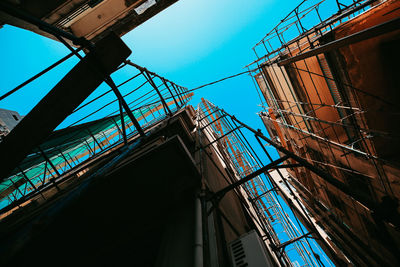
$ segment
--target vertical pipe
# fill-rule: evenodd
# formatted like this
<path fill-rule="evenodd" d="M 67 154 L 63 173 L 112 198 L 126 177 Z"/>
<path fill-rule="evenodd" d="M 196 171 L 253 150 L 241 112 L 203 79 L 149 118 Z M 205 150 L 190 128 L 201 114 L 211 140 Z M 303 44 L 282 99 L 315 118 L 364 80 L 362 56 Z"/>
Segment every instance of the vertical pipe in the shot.
<path fill-rule="evenodd" d="M 201 202 L 199 198 L 196 198 L 195 203 L 195 233 L 194 254 L 194 267 L 202 267 L 204 266 L 203 259 L 203 229 L 202 210 L 202 206 Z"/>

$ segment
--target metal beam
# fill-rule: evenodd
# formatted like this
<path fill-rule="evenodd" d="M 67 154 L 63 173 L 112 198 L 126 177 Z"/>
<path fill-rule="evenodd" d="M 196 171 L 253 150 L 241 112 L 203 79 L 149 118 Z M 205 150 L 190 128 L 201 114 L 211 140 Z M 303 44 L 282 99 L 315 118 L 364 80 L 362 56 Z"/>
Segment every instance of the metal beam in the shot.
<path fill-rule="evenodd" d="M 174 102 L 177 107 L 179 108 L 180 106 L 176 100 L 175 97 L 172 92 L 170 88 L 167 83 L 167 81 L 163 78 L 159 78 L 161 79 L 163 83 L 166 87 L 170 94 L 173 99 Z"/>
<path fill-rule="evenodd" d="M 122 134 L 125 146 L 127 144 L 126 127 L 125 123 L 124 116 L 123 108 L 121 102 L 119 102 L 119 107 L 121 123 L 122 130 Z"/>
<path fill-rule="evenodd" d="M 4 180 L 7 176 L 32 150 L 43 142 L 61 122 L 77 108 L 103 81 L 106 76 L 110 74 L 130 55 L 131 51 L 118 36 L 111 34 L 97 43 L 95 48 L 84 57 L 30 112 L 4 139 L 0 144 L 0 161 L 2 166 L 0 169 L 0 182 Z"/>
<path fill-rule="evenodd" d="M 148 69 L 143 69 L 145 70 L 141 70 L 143 75 L 154 89 L 160 98 L 161 101 L 165 112 L 167 114 L 172 115 L 172 113 L 165 101 L 160 91 L 154 82 L 151 76 L 147 70 Z"/>
<path fill-rule="evenodd" d="M 273 169 L 279 169 L 286 168 L 284 169 L 289 168 L 300 167 L 304 167 L 303 165 L 299 164 L 285 164 L 281 165 L 273 167 Z"/>
<path fill-rule="evenodd" d="M 309 237 L 312 233 L 313 232 L 309 232 L 307 233 L 302 235 L 298 237 L 296 237 L 288 241 L 281 244 L 274 249 L 281 250 L 281 249 L 284 250 L 285 248 L 285 247 L 291 244 L 300 240 L 300 239 Z"/>
<path fill-rule="evenodd" d="M 204 146 L 199 147 L 196 151 L 200 150 L 198 149 L 203 149 L 203 150 L 216 142 L 224 138 L 228 135 L 240 128 L 241 127 L 238 127 L 229 131 L 225 134 L 217 138 L 211 142 Z"/>

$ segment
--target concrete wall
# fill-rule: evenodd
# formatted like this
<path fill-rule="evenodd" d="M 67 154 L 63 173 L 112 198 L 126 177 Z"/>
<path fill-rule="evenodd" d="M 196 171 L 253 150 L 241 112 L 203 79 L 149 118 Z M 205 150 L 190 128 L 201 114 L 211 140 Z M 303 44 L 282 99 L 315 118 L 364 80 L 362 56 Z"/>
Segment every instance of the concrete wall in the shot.
<path fill-rule="evenodd" d="M 19 122 L 22 118 L 19 114 L 18 112 L 4 109 L 0 109 L 0 124 L 6 126 L 9 131 L 11 131 Z"/>

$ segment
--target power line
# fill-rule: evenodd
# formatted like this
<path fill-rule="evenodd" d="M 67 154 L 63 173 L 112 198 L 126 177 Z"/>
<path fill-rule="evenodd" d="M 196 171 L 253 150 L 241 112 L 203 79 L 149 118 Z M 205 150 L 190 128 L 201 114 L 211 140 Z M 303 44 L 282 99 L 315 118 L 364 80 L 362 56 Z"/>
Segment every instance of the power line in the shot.
<path fill-rule="evenodd" d="M 234 78 L 241 75 L 245 74 L 250 73 L 256 70 L 257 69 L 252 69 L 254 70 L 249 70 L 238 73 L 227 77 L 222 78 L 218 80 L 205 84 L 202 85 L 189 90 L 187 91 L 190 92 L 206 87 L 223 81 L 229 79 Z"/>

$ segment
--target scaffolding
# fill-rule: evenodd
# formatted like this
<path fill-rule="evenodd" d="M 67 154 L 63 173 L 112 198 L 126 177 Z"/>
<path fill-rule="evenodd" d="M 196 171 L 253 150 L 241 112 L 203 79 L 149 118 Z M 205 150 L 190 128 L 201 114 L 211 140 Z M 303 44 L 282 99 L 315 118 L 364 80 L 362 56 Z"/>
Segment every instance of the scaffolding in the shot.
<path fill-rule="evenodd" d="M 131 139 L 146 132 L 159 122 L 171 116 L 186 106 L 194 94 L 187 92 L 187 88 L 176 84 L 165 78 L 138 65 L 126 60 L 113 75 L 118 79 L 122 79 L 114 88 L 121 92 L 121 96 L 126 102 L 130 112 L 137 124 L 135 125 L 127 111 L 126 112 L 118 98 L 111 100 L 113 89 L 109 89 L 105 86 L 101 86 L 87 99 L 60 125 L 60 129 L 54 132 L 39 146 L 32 151 L 12 172 L 9 176 L 0 183 L 0 206 L 2 214 L 18 207 L 22 203 L 63 181 L 72 172 L 86 163 L 128 142 Z M 0 98 L 4 99 L 30 83 L 25 82 Z M 35 80 L 31 78 L 27 81 Z"/>
<path fill-rule="evenodd" d="M 320 10 L 328 0 L 318 1 L 304 0 L 253 48 L 258 59 L 247 67 L 265 100 L 260 116 L 278 131 L 271 139 L 206 100 L 202 100 L 197 109 L 196 117 L 198 140 L 196 151 L 208 156 L 207 149 L 212 149 L 228 171 L 227 175 L 215 165 L 230 185 L 214 193 L 202 188 L 203 207 L 219 210 L 218 204 L 228 191 L 235 192 L 253 220 L 267 247 L 282 266 L 325 266 L 347 262 L 346 256 L 340 257 L 311 217 L 305 199 L 310 198 L 323 208 L 323 202 L 312 195 L 317 191 L 309 191 L 296 181 L 302 171 L 311 174 L 324 186 L 346 194 L 346 202 L 363 209 L 354 209 L 360 221 L 375 216 L 386 202 L 381 201 L 382 197 L 398 198 L 397 191 L 393 189 L 396 180 L 391 180 L 392 163 L 376 154 L 372 140 L 377 137 L 389 139 L 398 138 L 397 134 L 368 127 L 365 116 L 371 112 L 358 103 L 357 93 L 391 106 L 397 106 L 390 101 L 335 78 L 335 71 L 330 68 L 324 52 L 392 31 L 398 27 L 399 19 L 390 21 L 367 30 L 338 40 L 329 40 L 330 35 L 335 28 L 368 10 L 377 1 L 331 1 L 337 5 L 337 12 L 331 15 Z M 0 176 L 0 216 L 4 217 L 22 206 L 34 197 L 43 196 L 45 190 L 58 189 L 57 185 L 69 178 L 82 176 L 87 170 L 85 166 L 118 148 L 122 158 L 135 148 L 136 141 L 145 140 L 150 130 L 158 124 L 168 119 L 185 107 L 193 94 L 190 90 L 174 83 L 126 59 L 128 53 L 120 55 L 122 64 L 112 61 L 116 66 L 105 71 L 86 58 L 98 57 L 97 45 L 27 15 L 1 3 L 0 8 L 7 13 L 36 25 L 63 43 L 72 52 L 0 97 L 5 99 L 72 57 L 78 58 L 80 63 L 89 61 L 88 66 L 101 86 L 83 102 L 74 107 L 73 111 L 45 141 L 31 149 L 22 161 L 4 167 L 7 176 Z M 348 185 L 347 174 L 367 180 L 367 186 L 373 194 L 367 195 Z M 300 87 L 310 83 L 313 95 L 306 93 L 303 100 L 296 97 L 295 86 L 290 81 L 297 76 Z M 326 209 L 330 215 L 354 232 L 346 223 L 346 217 L 342 210 Z M 346 255 L 356 262 L 368 262 L 368 256 L 380 260 L 371 249 L 364 248 L 370 255 Z M 319 85 L 321 78 L 333 101 L 326 101 L 321 97 Z M 369 163 L 373 168 L 367 170 L 353 167 L 354 159 Z M 390 235 L 386 231 L 383 236 L 389 240 L 393 254 L 398 251 Z M 397 225 L 398 221 L 380 212 L 384 222 Z M 278 150 L 281 157 L 276 159 L 270 155 L 269 145 Z M 321 71 L 315 71 L 310 66 L 309 58 L 315 61 Z M 272 175 L 277 175 L 284 185 L 279 185 Z M 222 215 L 227 224 L 236 232 L 232 223 Z M 345 96 L 338 92 L 343 88 L 350 94 Z M 309 150 L 301 152 L 299 142 Z M 331 260 L 321 251 L 320 245 L 328 253 Z M 335 114 L 329 118 L 322 117 L 324 113 Z M 282 169 L 288 169 L 291 175 L 285 175 Z M 298 134 L 294 141 L 291 130 Z M 343 160 L 338 160 L 338 152 Z M 362 229 L 366 234 L 369 229 Z M 308 27 L 309 23 L 316 26 Z"/>
<path fill-rule="evenodd" d="M 283 196 L 279 194 L 278 186 L 267 170 L 275 169 L 290 190 L 294 189 L 288 185 L 287 178 L 278 170 L 284 166 L 277 165 L 289 159 L 290 155 L 274 160 L 266 148 L 265 140 L 278 147 L 280 146 L 268 139 L 259 131 L 255 131 L 207 100 L 202 99 L 197 109 L 197 125 L 199 134 L 207 137 L 209 140 L 198 149 L 204 150 L 209 147 L 216 153 L 227 168 L 232 170 L 232 177 L 225 177 L 232 185 L 220 191 L 212 193 L 214 207 L 228 191 L 237 188 L 236 192 L 244 200 L 248 200 L 258 218 L 253 218 L 266 235 L 262 238 L 271 249 L 282 266 L 333 266 L 331 262 L 321 250 L 314 238 L 322 238 L 317 230 L 309 232 L 295 215 L 293 204 L 288 206 L 281 201 Z M 253 136 L 253 140 L 248 139 L 249 135 Z M 258 144 L 253 148 L 252 143 Z M 261 154 L 255 151 L 262 150 Z M 301 204 L 297 198 L 297 204 Z"/>
<path fill-rule="evenodd" d="M 55 187 L 71 172 L 93 159 L 123 144 L 127 144 L 129 140 L 136 136 L 146 137 L 145 132 L 159 122 L 184 108 L 193 95 L 188 89 L 177 84 L 126 59 L 131 51 L 122 42 L 113 36 L 104 38 L 115 51 L 111 59 L 101 54 L 98 48 L 100 41 L 96 44 L 82 37 L 77 37 L 59 27 L 52 25 L 6 3 L 1 3 L 0 8 L 2 12 L 36 26 L 64 45 L 70 53 L 1 96 L 0 101 L 18 92 L 23 93 L 23 89 L 37 80 L 45 78 L 49 72 L 74 57 L 78 59 L 78 63 L 56 86 L 52 91 L 65 80 L 72 79 L 72 73 L 87 64 L 83 69 L 88 69 L 87 74 L 95 77 L 83 77 L 98 84 L 92 86 L 98 88 L 75 107 L 73 111 L 63 114 L 63 121 L 57 124 L 59 129 L 53 133 L 50 127 L 45 135 L 50 134 L 47 139 L 21 153 L 20 158 L 13 159 L 0 170 L 0 213 L 4 214 L 19 207 L 20 204 L 50 187 Z M 49 94 L 39 103 L 51 103 L 57 100 L 48 98 Z M 2 145 L 6 145 L 9 138 L 5 138 Z M 7 144 L 12 146 L 16 144 L 11 141 Z M 4 147 L 5 150 L 11 150 L 11 147 Z M 112 64 L 118 64 L 113 69 Z M 46 110 L 42 105 L 41 110 Z M 68 105 L 74 106 L 66 101 Z M 119 79 L 119 83 L 114 82 Z M 101 65 L 105 62 L 106 66 Z"/>
<path fill-rule="evenodd" d="M 317 176 L 311 176 L 321 188 L 325 188 L 327 195 L 325 199 L 315 194 L 321 189 L 311 186 L 311 182 L 304 182 L 304 170 L 294 168 L 290 170 L 294 177 L 292 184 L 308 194 L 305 198 L 320 203 L 328 203 L 331 208 L 322 210 L 337 220 L 337 223 L 358 237 L 352 236 L 354 242 L 369 244 L 376 242 L 371 236 L 373 231 L 377 231 L 372 224 L 378 225 L 380 233 L 389 242 L 384 246 L 395 256 L 399 254 L 395 244 L 395 235 L 389 233 L 382 221 L 398 226 L 399 221 L 388 214 L 376 218 L 376 214 L 399 199 L 397 184 L 399 162 L 382 156 L 382 152 L 377 150 L 377 144 L 386 144 L 386 149 L 399 138 L 398 132 L 371 128 L 371 118 L 385 116 L 398 117 L 399 106 L 394 100 L 383 97 L 376 92 L 355 86 L 343 77 L 350 74 L 341 74 L 346 71 L 331 62 L 338 60 L 331 55 L 341 49 L 362 41 L 395 33 L 399 29 L 400 21 L 398 17 L 346 36 L 340 36 L 340 29 L 344 32 L 343 27 L 354 19 L 367 20 L 368 10 L 382 6 L 396 5 L 395 1 L 320 1 L 304 0 L 284 18 L 259 42 L 252 48 L 258 59 L 247 66 L 260 97 L 263 110 L 259 114 L 269 130 L 272 138 L 297 155 L 332 174 L 335 180 L 330 182 Z M 384 260 L 366 245 L 356 249 L 357 243 L 355 247 L 348 246 L 348 251 L 353 251 L 354 262 L 365 263 L 377 261 L 383 264 Z M 363 105 L 361 99 L 378 102 L 382 110 Z M 345 206 L 356 215 L 352 220 L 347 213 Z M 342 194 L 337 197 L 328 193 L 333 192 Z M 389 212 L 397 215 L 396 208 Z M 336 6 L 336 11 L 331 6 Z M 368 256 L 371 252 L 372 258 Z"/>

